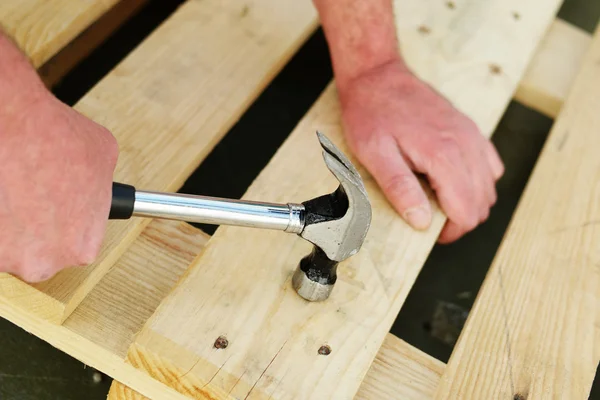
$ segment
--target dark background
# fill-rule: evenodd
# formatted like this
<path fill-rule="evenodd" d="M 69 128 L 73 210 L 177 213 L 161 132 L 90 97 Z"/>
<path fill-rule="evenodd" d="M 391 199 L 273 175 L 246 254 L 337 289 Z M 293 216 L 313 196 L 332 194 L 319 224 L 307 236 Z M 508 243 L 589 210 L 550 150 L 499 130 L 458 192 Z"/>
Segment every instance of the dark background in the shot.
<path fill-rule="evenodd" d="M 390 332 L 446 363 L 501 240 L 552 124 L 551 120 L 514 102 L 508 109 L 493 138 L 506 166 L 506 173 L 498 184 L 498 201 L 488 221 L 455 244 L 434 248 Z M 239 198 L 320 94 L 332 77 L 329 55 L 322 32 L 318 30 L 214 150 L 182 188 L 182 192 Z M 6 321 L 0 318 L 0 399 L 12 400 L 77 399 L 105 399 L 111 380 Z M 72 105 L 134 48 L 183 1 L 154 0 L 94 52 L 62 81 L 53 91 L 62 101 Z M 590 32 L 594 30 L 600 15 L 600 1 L 566 0 L 560 12 L 560 17 Z M 595 385 L 590 398 L 600 400 L 600 388 Z M 229 162 L 235 158 L 242 169 Z M 215 228 L 202 226 L 209 234 Z M 254 138 L 260 134 L 260 147 Z"/>

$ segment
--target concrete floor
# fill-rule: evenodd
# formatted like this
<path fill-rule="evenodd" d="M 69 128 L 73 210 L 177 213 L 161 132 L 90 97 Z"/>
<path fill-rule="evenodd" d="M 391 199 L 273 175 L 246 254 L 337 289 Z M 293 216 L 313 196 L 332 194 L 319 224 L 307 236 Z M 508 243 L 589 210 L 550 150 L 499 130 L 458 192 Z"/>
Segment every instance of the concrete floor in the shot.
<path fill-rule="evenodd" d="M 518 104 L 511 104 L 493 138 L 506 164 L 506 174 L 498 185 L 499 199 L 488 221 L 471 234 L 453 245 L 435 247 L 391 330 L 394 334 L 443 361 L 447 361 L 455 341 L 496 251 L 540 150 L 552 125 L 552 121 Z M 332 76 L 325 42 L 322 33 L 318 32 L 303 48 L 188 181 L 181 191 L 219 196 L 239 197 L 318 96 Z M 105 377 L 97 383 L 95 371 L 8 322 L 0 318 L 0 400 L 105 399 L 111 379 Z M 55 90 L 56 96 L 71 105 L 172 11 L 180 1 L 164 2 L 154 1 L 130 24 L 120 31 L 69 76 Z M 559 16 L 589 31 L 593 31 L 600 16 L 600 0 L 566 0 Z M 233 169 L 227 161 L 233 157 L 244 163 L 244 170 Z M 262 137 L 261 149 L 253 146 L 258 131 Z M 590 398 L 600 400 L 600 387 L 594 389 Z M 210 233 L 213 228 L 201 226 Z M 307 69 L 311 71 L 311 75 L 304 74 Z"/>

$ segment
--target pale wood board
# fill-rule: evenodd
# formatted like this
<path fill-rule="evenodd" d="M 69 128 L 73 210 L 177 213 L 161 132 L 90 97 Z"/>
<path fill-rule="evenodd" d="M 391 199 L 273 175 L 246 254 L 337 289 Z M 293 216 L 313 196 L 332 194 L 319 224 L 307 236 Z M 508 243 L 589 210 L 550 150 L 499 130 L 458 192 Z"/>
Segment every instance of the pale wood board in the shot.
<path fill-rule="evenodd" d="M 340 266 L 340 277 L 333 295 L 326 303 L 309 303 L 300 299 L 290 286 L 290 277 L 297 263 L 310 247 L 300 239 L 277 232 L 249 232 L 243 228 L 221 227 L 175 289 L 163 302 L 138 336 L 128 355 L 130 363 L 187 395 L 240 398 L 348 398 L 354 396 L 444 223 L 445 217 L 436 209 L 431 229 L 424 233 L 409 229 L 387 203 L 370 176 L 361 168 L 373 207 L 373 223 L 361 252 Z M 553 20 L 560 1 L 516 1 L 460 2 L 451 10 L 441 3 L 406 0 L 396 3 L 402 50 L 412 68 L 476 121 L 486 136 L 490 135 L 504 111 L 540 40 Z M 342 139 L 336 91 L 330 86 L 245 194 L 244 198 L 277 201 L 300 201 L 335 189 L 335 182 L 323 165 L 314 133 L 319 128 L 345 150 Z M 229 338 L 229 347 L 216 351 L 212 345 L 221 334 Z M 329 356 L 321 356 L 316 351 L 327 343 L 333 350 Z M 511 14 L 517 9 L 524 17 L 516 22 Z M 430 34 L 424 36 L 419 26 L 430 25 Z M 502 72 L 498 74 L 489 64 L 498 65 Z"/>
<path fill-rule="evenodd" d="M 182 400 L 184 396 L 155 381 L 125 362 L 126 352 L 135 335 L 186 269 L 189 264 L 200 252 L 208 240 L 207 235 L 185 223 L 155 220 L 151 222 L 109 272 L 79 306 L 63 325 L 56 325 L 26 311 L 20 310 L 0 298 L 0 315 L 75 358 L 107 374 L 124 382 L 142 393 L 156 393 L 159 399 Z"/>
<path fill-rule="evenodd" d="M 491 135 L 514 93 L 543 38 L 549 29 L 563 0 L 493 0 L 479 1 L 459 0 L 449 1 L 427 0 L 395 0 L 395 9 L 401 50 L 414 71 L 427 81 L 473 119 L 485 135 Z"/>
<path fill-rule="evenodd" d="M 110 271 L 63 324 L 58 326 L 33 315 L 16 309 L 0 300 L 0 315 L 85 363 L 133 387 L 136 391 L 122 384 L 111 391 L 111 396 L 129 396 L 133 398 L 145 398 L 140 393 L 152 394 L 156 400 L 171 399 L 181 400 L 187 398 L 153 379 L 125 362 L 127 350 L 134 337 L 196 256 L 202 251 L 209 237 L 199 230 L 180 222 L 155 220 L 150 223 Z M 429 392 L 442 364 L 392 335 L 388 335 L 363 385 L 364 396 L 371 396 L 384 390 L 390 393 L 394 391 L 414 395 L 416 400 Z"/>
<path fill-rule="evenodd" d="M 362 400 L 398 399 L 403 400 L 426 400 L 431 399 L 436 388 L 444 368 L 444 364 L 394 336 L 388 334 L 364 380 L 362 383 L 355 399 Z M 113 381 L 109 393 L 108 400 L 146 400 L 149 399 L 125 385 L 117 381 Z"/>
<path fill-rule="evenodd" d="M 357 400 L 376 400 L 383 399 L 414 400 L 429 400 L 433 396 L 445 367 L 444 363 L 421 351 L 392 335 L 387 335 L 369 371 L 365 377 L 355 398 Z"/>
<path fill-rule="evenodd" d="M 435 398 L 440 399 L 486 398 L 509 399 L 588 399 L 600 355 L 600 339 L 597 316 L 600 310 L 600 246 L 600 160 L 598 156 L 600 116 L 600 31 L 598 31 L 561 113 L 548 138 L 504 239 L 489 271 L 443 376 Z"/>
<path fill-rule="evenodd" d="M 239 3 L 224 3 L 218 0 L 190 1 L 185 3 L 75 106 L 78 111 L 110 129 L 119 141 L 120 151 L 115 180 L 148 190 L 172 191 L 177 189 L 295 52 L 317 25 L 316 11 L 311 2 L 256 0 Z M 110 222 L 102 251 L 95 264 L 82 268 L 71 268 L 40 284 L 28 285 L 10 275 L 0 275 L 0 296 L 19 306 L 53 322 L 61 322 L 69 315 L 143 229 L 148 220 L 135 218 L 128 222 Z"/>
<path fill-rule="evenodd" d="M 133 16 L 141 10 L 148 2 L 148 0 L 120 0 L 108 11 L 89 26 L 57 53 L 53 55 L 42 65 L 38 69 L 39 74 L 47 87 L 53 87 L 81 61 L 84 59 Z"/>
<path fill-rule="evenodd" d="M 552 118 L 556 118 L 570 90 L 574 80 L 582 65 L 583 59 L 588 51 L 591 40 L 590 34 L 558 18 L 553 24 L 542 42 L 526 73 L 521 82 L 515 95 L 516 100 Z"/>
<path fill-rule="evenodd" d="M 14 39 L 30 58 L 34 66 L 39 67 L 71 41 L 98 18 L 121 0 L 87 0 L 83 1 L 63 0 L 1 0 L 0 5 L 0 24 L 7 33 Z"/>

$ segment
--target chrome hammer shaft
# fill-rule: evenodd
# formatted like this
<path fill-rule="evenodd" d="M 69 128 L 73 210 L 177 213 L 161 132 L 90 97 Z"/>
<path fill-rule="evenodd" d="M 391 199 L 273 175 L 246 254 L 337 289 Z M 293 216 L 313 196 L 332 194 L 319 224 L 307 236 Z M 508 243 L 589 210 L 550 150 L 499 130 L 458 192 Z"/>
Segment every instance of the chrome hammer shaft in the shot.
<path fill-rule="evenodd" d="M 304 206 L 300 204 L 280 204 L 224 199 L 202 196 L 136 191 L 133 213 L 134 216 L 181 220 L 187 222 L 202 223 L 218 225 L 230 225 L 279 230 L 291 233 L 301 233 L 304 226 Z"/>
<path fill-rule="evenodd" d="M 110 219 L 127 219 L 133 216 L 169 219 L 217 225 L 232 225 L 285 231 L 296 234 L 315 245 L 313 251 L 301 260 L 292 278 L 292 286 L 300 296 L 309 301 L 321 301 L 328 298 L 337 279 L 337 265 L 358 252 L 365 240 L 371 221 L 371 207 L 362 178 L 350 161 L 328 138 L 317 132 L 326 166 L 339 182 L 338 188 L 333 192 L 296 204 L 278 204 L 179 194 L 137 191 L 133 186 L 114 183 Z"/>

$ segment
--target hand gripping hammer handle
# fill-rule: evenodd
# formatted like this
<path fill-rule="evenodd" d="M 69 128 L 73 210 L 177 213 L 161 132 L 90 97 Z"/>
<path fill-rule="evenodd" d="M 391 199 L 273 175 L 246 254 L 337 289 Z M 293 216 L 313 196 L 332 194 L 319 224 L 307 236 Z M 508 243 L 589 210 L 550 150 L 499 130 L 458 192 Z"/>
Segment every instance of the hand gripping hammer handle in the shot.
<path fill-rule="evenodd" d="M 305 207 L 300 204 L 279 204 L 228 199 L 182 194 L 153 192 L 136 190 L 133 186 L 113 182 L 113 191 L 112 202 L 109 219 L 128 219 L 133 216 L 177 220 L 188 222 L 218 225 L 230 225 L 278 230 L 293 233 L 302 233 L 304 226 Z"/>

